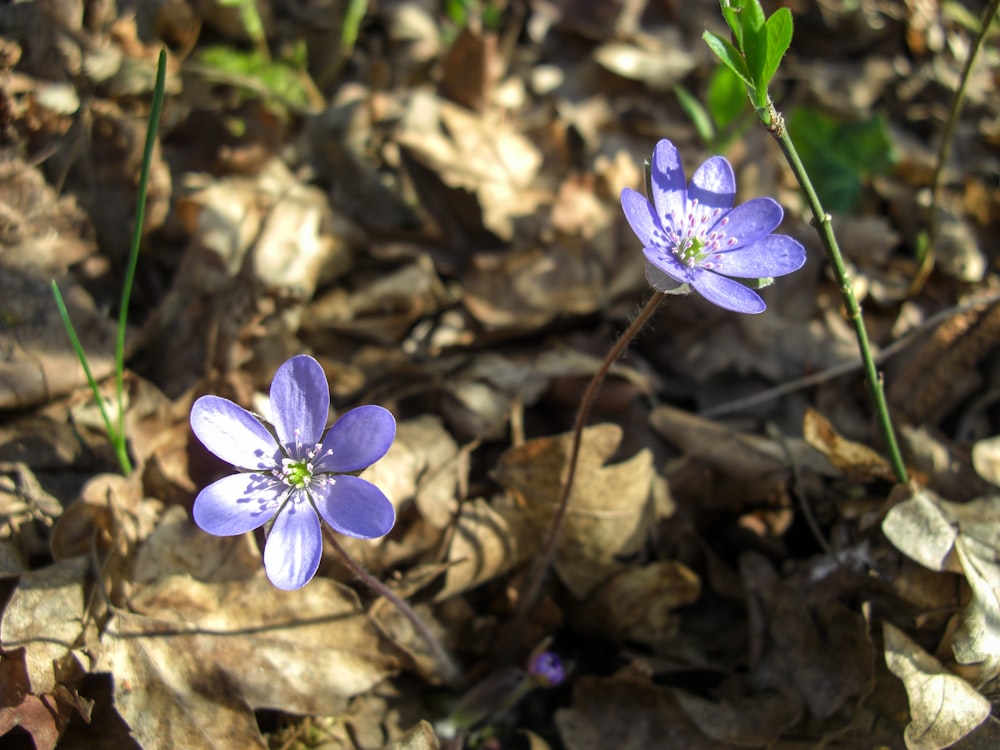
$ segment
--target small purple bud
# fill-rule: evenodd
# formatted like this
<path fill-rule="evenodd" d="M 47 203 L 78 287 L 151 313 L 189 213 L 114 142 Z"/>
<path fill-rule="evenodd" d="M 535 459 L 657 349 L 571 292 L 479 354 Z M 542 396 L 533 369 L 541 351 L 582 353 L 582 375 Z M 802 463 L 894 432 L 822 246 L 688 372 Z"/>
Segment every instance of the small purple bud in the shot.
<path fill-rule="evenodd" d="M 562 683 L 565 679 L 565 671 L 560 657 L 555 652 L 542 652 L 533 656 L 528 666 L 528 673 L 544 687 L 554 687 Z"/>

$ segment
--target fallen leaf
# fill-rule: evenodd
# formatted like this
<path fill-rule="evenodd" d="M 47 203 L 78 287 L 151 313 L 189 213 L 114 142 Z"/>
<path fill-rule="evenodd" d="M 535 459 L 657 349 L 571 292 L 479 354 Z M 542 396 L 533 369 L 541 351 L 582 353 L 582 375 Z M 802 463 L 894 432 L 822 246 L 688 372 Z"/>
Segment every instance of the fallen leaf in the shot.
<path fill-rule="evenodd" d="M 0 648 L 6 651 L 24 647 L 26 654 L 25 660 L 32 693 L 38 695 L 52 693 L 59 683 L 60 664 L 73 657 L 81 646 L 84 629 L 84 584 L 90 568 L 88 558 L 82 556 L 56 562 L 44 567 L 23 573 L 7 604 L 0 622 Z"/>
<path fill-rule="evenodd" d="M 894 480 L 894 473 L 886 460 L 876 452 L 863 444 L 845 439 L 836 432 L 832 424 L 813 408 L 807 408 L 803 420 L 803 435 L 808 444 L 828 458 L 833 465 L 839 469 L 848 477 L 857 481 L 867 481 L 873 479 Z"/>
<path fill-rule="evenodd" d="M 687 750 L 724 750 L 738 746 L 720 742 L 703 735 L 678 704 L 669 689 L 652 684 L 648 679 L 630 675 L 616 675 L 608 678 L 582 677 L 575 682 L 571 707 L 557 710 L 555 720 L 562 740 L 568 750 L 649 750 L 653 748 L 683 748 Z"/>
<path fill-rule="evenodd" d="M 991 710 L 990 702 L 963 679 L 947 671 L 938 660 L 926 652 L 900 630 L 887 621 L 883 626 L 886 665 L 902 681 L 908 696 L 911 719 L 904 732 L 904 739 L 909 750 L 941 750 L 959 741 L 986 720 Z"/>
<path fill-rule="evenodd" d="M 652 455 L 647 449 L 618 464 L 606 465 L 607 460 L 615 453 L 622 438 L 622 428 L 614 424 L 602 424 L 586 428 L 583 433 L 574 484 L 561 534 L 557 543 L 554 567 L 560 578 L 577 598 L 585 598 L 598 586 L 625 567 L 619 558 L 638 550 L 650 531 L 653 515 L 650 500 L 653 475 Z M 529 539 L 542 540 L 555 513 L 572 436 L 568 434 L 539 438 L 506 451 L 497 463 L 496 475 L 499 482 L 523 501 L 523 530 Z"/>

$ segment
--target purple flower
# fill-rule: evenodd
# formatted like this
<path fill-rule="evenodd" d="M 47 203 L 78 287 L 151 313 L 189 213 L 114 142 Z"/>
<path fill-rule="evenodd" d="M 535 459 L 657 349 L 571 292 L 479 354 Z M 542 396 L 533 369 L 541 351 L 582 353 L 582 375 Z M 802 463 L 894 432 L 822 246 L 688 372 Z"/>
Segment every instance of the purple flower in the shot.
<path fill-rule="evenodd" d="M 733 169 L 725 158 L 718 156 L 710 158 L 700 166 L 687 187 L 679 152 L 669 140 L 662 140 L 656 145 L 652 163 L 652 203 L 635 190 L 627 188 L 622 191 L 621 200 L 625 215 L 632 229 L 644 245 L 647 280 L 660 292 L 675 291 L 679 284 L 687 284 L 715 305 L 735 312 L 760 314 L 767 306 L 756 292 L 731 278 L 762 279 L 784 275 L 799 269 L 805 263 L 805 251 L 801 244 L 788 236 L 771 234 L 784 217 L 781 206 L 771 198 L 756 198 L 733 208 L 736 189 Z"/>
<path fill-rule="evenodd" d="M 560 658 L 556 653 L 546 651 L 534 655 L 530 660 L 527 672 L 544 687 L 553 687 L 562 683 L 565 679 L 565 669 Z"/>
<path fill-rule="evenodd" d="M 194 501 L 193 516 L 197 525 L 209 533 L 222 536 L 238 535 L 256 529 L 271 521 L 263 556 L 267 576 L 276 587 L 286 590 L 300 588 L 314 576 L 324 548 L 320 518 L 341 534 L 369 540 L 386 534 L 395 524 L 395 509 L 379 488 L 353 474 L 382 458 L 394 440 L 396 423 L 390 412 L 377 405 L 360 406 L 345 413 L 324 433 L 329 407 L 329 389 L 323 369 L 314 358 L 300 354 L 278 367 L 270 391 L 273 427 L 228 399 L 212 395 L 201 396 L 192 407 L 190 419 L 193 432 L 209 451 L 242 470 L 204 487 Z"/>

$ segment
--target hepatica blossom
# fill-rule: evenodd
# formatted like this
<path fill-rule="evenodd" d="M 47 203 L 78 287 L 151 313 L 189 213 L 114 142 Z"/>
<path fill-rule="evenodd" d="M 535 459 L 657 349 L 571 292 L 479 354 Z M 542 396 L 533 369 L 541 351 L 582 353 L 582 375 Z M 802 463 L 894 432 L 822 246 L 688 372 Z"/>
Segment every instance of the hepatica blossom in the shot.
<path fill-rule="evenodd" d="M 340 534 L 369 540 L 386 534 L 395 523 L 394 507 L 378 487 L 352 474 L 382 458 L 394 440 L 396 423 L 390 412 L 377 405 L 360 406 L 345 413 L 324 433 L 329 407 L 329 389 L 323 369 L 315 359 L 302 354 L 283 363 L 276 372 L 269 392 L 274 425 L 269 425 L 237 404 L 215 395 L 202 396 L 193 404 L 190 419 L 193 432 L 209 451 L 241 470 L 204 487 L 194 501 L 193 514 L 196 524 L 209 533 L 222 536 L 238 535 L 271 523 L 263 554 L 266 575 L 277 588 L 288 590 L 300 588 L 315 575 L 323 550 L 321 519 Z"/>
<path fill-rule="evenodd" d="M 756 198 L 733 208 L 736 189 L 733 169 L 725 157 L 711 157 L 699 167 L 687 186 L 678 149 L 669 141 L 661 140 L 656 146 L 651 167 L 652 203 L 637 191 L 627 188 L 622 191 L 621 200 L 625 215 L 632 229 L 644 245 L 647 280 L 659 291 L 668 292 L 685 283 L 717 306 L 740 313 L 761 313 L 767 308 L 758 293 L 733 279 L 764 279 L 788 274 L 800 268 L 805 262 L 805 251 L 801 244 L 788 236 L 771 233 L 782 223 L 782 207 L 770 197 Z"/>

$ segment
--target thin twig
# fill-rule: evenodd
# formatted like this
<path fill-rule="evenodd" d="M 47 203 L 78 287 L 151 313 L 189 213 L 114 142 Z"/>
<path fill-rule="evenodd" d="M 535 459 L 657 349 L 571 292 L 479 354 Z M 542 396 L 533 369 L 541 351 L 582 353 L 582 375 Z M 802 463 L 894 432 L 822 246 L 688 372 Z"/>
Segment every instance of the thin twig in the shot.
<path fill-rule="evenodd" d="M 573 429 L 573 438 L 555 514 L 540 552 L 530 569 L 521 592 L 512 630 L 512 634 L 519 634 L 536 603 L 554 556 L 557 543 L 566 514 L 575 476 L 583 431 L 599 387 L 615 362 L 623 353 L 631 341 L 647 322 L 666 295 L 657 291 L 646 304 L 608 353 L 594 374 L 580 403 Z M 512 637 L 509 642 L 510 648 L 516 648 L 518 638 Z"/>
<path fill-rule="evenodd" d="M 425 642 L 438 663 L 444 678 L 450 685 L 458 684 L 461 679 L 461 672 L 454 660 L 428 628 L 426 624 L 409 605 L 385 584 L 366 570 L 360 563 L 355 560 L 341 544 L 332 531 L 323 525 L 324 533 L 334 548 L 354 575 L 376 594 L 385 597 L 410 622 L 414 629 Z"/>

